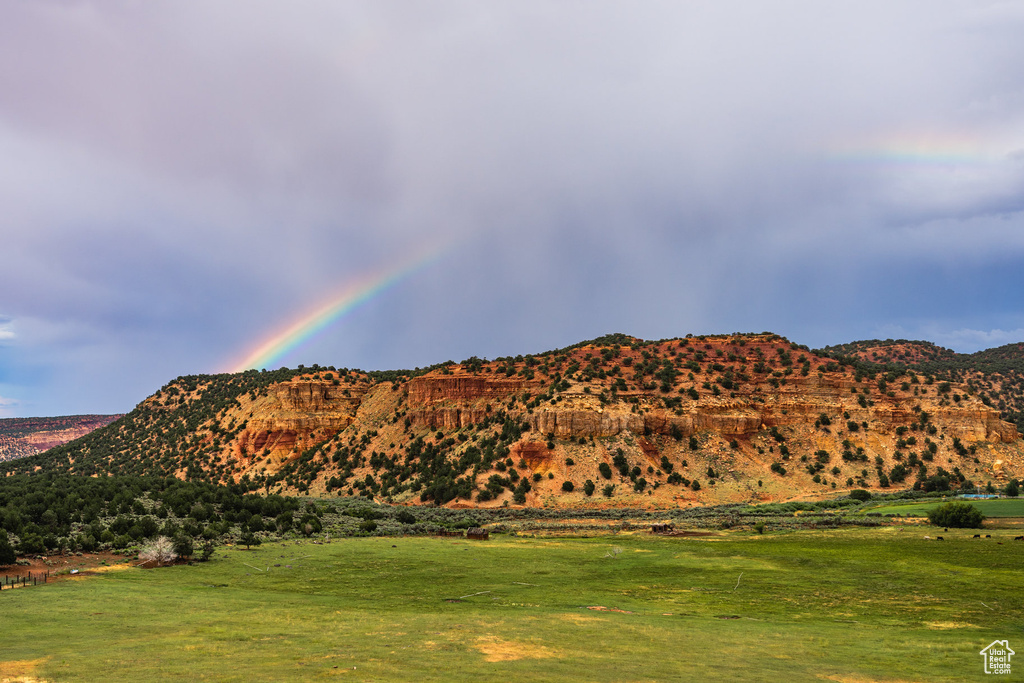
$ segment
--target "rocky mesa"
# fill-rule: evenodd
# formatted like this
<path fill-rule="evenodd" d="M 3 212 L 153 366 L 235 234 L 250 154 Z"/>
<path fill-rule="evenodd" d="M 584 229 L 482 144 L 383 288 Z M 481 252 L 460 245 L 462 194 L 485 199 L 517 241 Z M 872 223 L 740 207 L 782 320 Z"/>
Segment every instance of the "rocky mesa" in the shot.
<path fill-rule="evenodd" d="M 859 361 L 817 353 L 771 333 L 645 341 L 617 334 L 542 354 L 442 364 L 426 371 L 369 373 L 334 367 L 182 378 L 167 385 L 119 422 L 25 465 L 88 473 L 103 471 L 134 472 L 245 483 L 252 489 L 309 494 L 361 495 L 382 501 L 455 505 L 608 506 L 668 506 L 813 498 L 851 489 L 923 488 L 956 490 L 997 484 L 1024 475 L 1024 449 L 1016 427 L 968 386 L 908 368 L 882 369 Z"/>

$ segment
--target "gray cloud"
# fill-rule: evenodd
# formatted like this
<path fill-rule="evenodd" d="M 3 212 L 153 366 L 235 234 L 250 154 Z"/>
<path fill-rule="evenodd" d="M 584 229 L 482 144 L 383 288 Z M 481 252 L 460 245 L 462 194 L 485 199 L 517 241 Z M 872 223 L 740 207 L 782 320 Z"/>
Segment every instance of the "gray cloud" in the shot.
<path fill-rule="evenodd" d="M 18 375 L 5 389 L 25 412 L 121 411 L 175 374 L 214 371 L 336 287 L 426 244 L 454 244 L 438 264 L 372 302 L 282 361 L 376 367 L 423 365 L 446 358 L 537 351 L 615 330 L 653 338 L 703 332 L 773 329 L 810 345 L 836 343 L 895 329 L 968 347 L 1013 335 L 962 331 L 1024 329 L 1014 272 L 1023 255 L 1024 133 L 1020 35 L 1024 12 L 1008 3 L 642 3 L 309 3 L 45 2 L 7 4 L 0 13 L 0 228 L 6 253 L 0 275 L 0 310 L 19 333 L 0 345 L 0 377 Z"/>

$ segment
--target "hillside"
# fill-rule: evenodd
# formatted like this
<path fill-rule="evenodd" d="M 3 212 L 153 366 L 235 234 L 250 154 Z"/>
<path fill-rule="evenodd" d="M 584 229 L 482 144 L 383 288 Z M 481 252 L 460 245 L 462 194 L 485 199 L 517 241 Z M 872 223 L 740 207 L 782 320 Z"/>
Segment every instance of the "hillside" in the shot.
<path fill-rule="evenodd" d="M 1024 475 L 1024 447 L 1016 430 L 967 385 L 941 382 L 918 370 L 886 369 L 816 353 L 776 335 L 765 333 L 647 341 L 616 334 L 541 354 L 443 364 L 426 370 L 371 373 L 328 367 L 178 378 L 147 399 L 122 420 L 44 454 L 0 465 L 0 471 L 144 474 L 243 484 L 247 489 L 289 493 L 366 495 L 381 501 L 459 505 L 600 506 L 661 507 L 813 498 L 852 488 L 954 488 L 1003 482 Z"/>
<path fill-rule="evenodd" d="M 10 460 L 37 454 L 85 435 L 96 429 L 108 425 L 123 415 L 77 415 L 69 416 L 30 418 L 0 418 L 0 461 Z"/>
<path fill-rule="evenodd" d="M 820 352 L 828 355 L 852 357 L 865 362 L 875 371 L 888 371 L 893 368 L 907 368 L 932 375 L 938 380 L 963 383 L 986 404 L 999 410 L 1003 419 L 1015 423 L 1019 431 L 1024 431 L 1024 343 L 1015 343 L 970 354 L 960 354 L 927 342 L 888 339 L 862 341 L 824 348 Z"/>
<path fill-rule="evenodd" d="M 830 355 L 849 357 L 876 364 L 900 364 L 909 365 L 929 362 L 953 360 L 961 355 L 951 350 L 926 341 L 890 340 L 866 340 L 826 347 L 820 350 Z"/>

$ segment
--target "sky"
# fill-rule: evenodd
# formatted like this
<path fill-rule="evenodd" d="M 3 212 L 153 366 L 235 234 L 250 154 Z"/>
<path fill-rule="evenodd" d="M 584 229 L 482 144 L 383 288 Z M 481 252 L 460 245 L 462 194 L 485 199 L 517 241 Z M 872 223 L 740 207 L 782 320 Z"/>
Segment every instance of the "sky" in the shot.
<path fill-rule="evenodd" d="M 812 348 L 869 338 L 925 339 L 967 353 L 1024 339 L 1024 2 L 804 2 L 410 1 L 110 0 L 13 0 L 0 7 L 0 417 L 125 412 L 178 375 L 315 364 L 368 369 L 413 368 L 447 360 L 537 353 L 617 331 L 650 340 L 696 334 L 773 331 Z"/>

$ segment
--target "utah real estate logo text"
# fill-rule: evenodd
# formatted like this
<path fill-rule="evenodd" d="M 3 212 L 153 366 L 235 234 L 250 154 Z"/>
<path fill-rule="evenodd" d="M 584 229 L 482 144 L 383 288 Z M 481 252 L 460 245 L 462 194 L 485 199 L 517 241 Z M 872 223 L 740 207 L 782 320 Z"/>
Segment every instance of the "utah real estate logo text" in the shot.
<path fill-rule="evenodd" d="M 984 670 L 986 674 L 1009 674 L 1011 670 L 1010 658 L 1016 653 L 1009 648 L 1008 640 L 996 640 L 979 652 L 984 658 Z"/>

